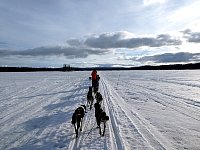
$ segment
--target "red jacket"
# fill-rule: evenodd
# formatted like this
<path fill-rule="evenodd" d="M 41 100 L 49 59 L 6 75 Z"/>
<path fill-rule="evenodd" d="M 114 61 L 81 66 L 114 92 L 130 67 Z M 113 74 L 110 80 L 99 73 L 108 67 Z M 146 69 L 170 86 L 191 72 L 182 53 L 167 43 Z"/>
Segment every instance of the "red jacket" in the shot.
<path fill-rule="evenodd" d="M 97 78 L 97 71 L 93 71 L 91 74 L 92 78 L 92 80 L 96 80 Z"/>

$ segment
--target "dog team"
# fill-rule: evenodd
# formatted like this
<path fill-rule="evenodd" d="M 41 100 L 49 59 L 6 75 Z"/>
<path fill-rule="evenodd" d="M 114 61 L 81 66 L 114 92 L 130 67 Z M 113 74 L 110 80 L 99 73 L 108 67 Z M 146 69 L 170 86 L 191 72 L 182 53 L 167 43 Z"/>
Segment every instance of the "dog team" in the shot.
<path fill-rule="evenodd" d="M 98 74 L 97 76 L 97 71 L 95 70 L 93 70 L 91 74 L 91 78 L 90 76 L 89 79 L 92 79 L 92 86 L 89 87 L 89 90 L 87 94 L 87 104 L 85 105 L 82 105 L 75 110 L 72 116 L 72 120 L 71 122 L 74 126 L 75 131 L 76 135 L 76 139 L 78 136 L 79 127 L 81 132 L 82 130 L 83 118 L 84 118 L 86 111 L 86 105 L 91 110 L 94 102 L 94 98 L 95 96 L 96 101 L 95 105 L 94 103 L 95 112 L 95 116 L 97 125 L 97 128 L 99 128 L 99 134 L 103 136 L 104 136 L 105 133 L 106 123 L 109 119 L 109 116 L 107 116 L 105 111 L 103 110 L 101 106 L 103 99 L 103 98 L 100 92 L 98 92 L 99 86 L 99 82 L 100 78 Z M 101 131 L 101 122 L 103 125 L 103 131 Z M 94 96 L 92 95 L 96 95 Z"/>

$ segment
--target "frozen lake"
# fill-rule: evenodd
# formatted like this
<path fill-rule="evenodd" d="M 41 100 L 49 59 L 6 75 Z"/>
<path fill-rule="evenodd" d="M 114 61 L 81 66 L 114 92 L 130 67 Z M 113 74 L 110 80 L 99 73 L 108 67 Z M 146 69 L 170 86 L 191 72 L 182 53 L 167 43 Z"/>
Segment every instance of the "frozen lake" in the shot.
<path fill-rule="evenodd" d="M 78 149 L 84 150 L 93 149 L 125 150 L 140 149 L 189 149 L 196 150 L 200 149 L 200 70 L 187 70 L 183 71 L 103 71 L 99 72 L 101 78 L 99 91 L 103 96 L 103 102 L 102 106 L 111 119 L 107 123 L 106 133 L 104 137 L 100 136 L 97 129 L 94 114 L 94 109 L 88 111 L 84 119 L 83 130 L 79 137 L 76 140 L 73 126 L 71 124 L 71 117 L 75 109 L 81 104 L 86 104 L 86 96 L 91 82 L 88 78 L 91 72 L 38 72 L 16 73 L 0 73 L 0 149 L 7 150 L 19 150 L 33 149 L 31 150 Z"/>

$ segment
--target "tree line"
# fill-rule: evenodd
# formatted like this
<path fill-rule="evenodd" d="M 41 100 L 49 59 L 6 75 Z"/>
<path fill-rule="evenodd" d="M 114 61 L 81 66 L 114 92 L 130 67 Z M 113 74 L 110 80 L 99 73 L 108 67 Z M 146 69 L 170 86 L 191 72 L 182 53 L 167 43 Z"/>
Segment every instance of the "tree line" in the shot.
<path fill-rule="evenodd" d="M 63 67 L 57 68 L 43 68 L 25 67 L 0 67 L 0 72 L 28 72 L 45 71 L 64 71 L 62 72 L 69 71 L 90 71 L 94 69 L 99 70 L 134 70 L 178 70 L 195 69 L 200 69 L 200 63 L 192 63 L 190 64 L 182 64 L 164 65 L 154 66 L 146 65 L 148 66 L 131 67 L 127 68 L 123 67 L 92 67 L 88 68 L 70 67 L 70 65 L 68 65 L 68 66 L 64 64 Z"/>

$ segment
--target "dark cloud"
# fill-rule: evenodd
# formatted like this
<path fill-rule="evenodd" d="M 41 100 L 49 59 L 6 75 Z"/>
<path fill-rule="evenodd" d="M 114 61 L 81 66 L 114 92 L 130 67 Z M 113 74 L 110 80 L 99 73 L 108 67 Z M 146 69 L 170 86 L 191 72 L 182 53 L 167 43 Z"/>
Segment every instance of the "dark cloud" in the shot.
<path fill-rule="evenodd" d="M 72 40 L 68 40 L 67 43 L 69 46 L 74 47 L 78 47 L 83 46 L 83 42 L 79 41 L 81 40 L 75 39 L 70 39 Z"/>
<path fill-rule="evenodd" d="M 117 32 L 119 33 L 109 34 L 111 33 L 102 34 L 96 37 L 96 36 L 91 37 L 87 39 L 86 40 L 84 44 L 90 47 L 99 48 L 117 48 L 121 46 L 118 46 L 118 43 L 122 40 L 124 40 L 120 38 L 122 38 L 122 36 L 121 32 Z"/>
<path fill-rule="evenodd" d="M 159 63 L 176 63 L 181 62 L 179 63 L 186 62 L 195 62 L 200 61 L 200 53 L 189 53 L 181 52 L 179 53 L 174 53 L 176 54 L 171 53 L 167 53 L 159 55 L 149 56 L 145 56 L 141 58 L 137 59 L 137 58 L 132 59 L 135 61 L 144 62 L 152 61 L 150 62 Z"/>
<path fill-rule="evenodd" d="M 190 34 L 192 31 L 190 29 L 186 29 L 183 31 L 179 31 L 182 32 L 184 34 Z"/>
<path fill-rule="evenodd" d="M 55 47 L 40 47 L 32 49 L 29 49 L 21 51 L 16 51 L 0 50 L 0 56 L 9 56 L 13 55 L 26 56 L 46 56 L 59 55 L 63 55 L 67 57 L 68 58 L 84 58 L 88 56 L 89 55 L 101 55 L 105 54 L 109 52 L 108 50 L 100 49 L 92 49 L 72 47 L 65 47 L 57 46 Z"/>
<path fill-rule="evenodd" d="M 188 39 L 188 42 L 199 43 L 200 43 L 200 32 L 194 32 L 192 33 L 191 33 Z"/>
<path fill-rule="evenodd" d="M 126 49 L 138 48 L 143 46 L 152 47 L 172 46 L 182 45 L 182 40 L 175 38 L 168 34 L 161 34 L 154 37 L 133 37 L 131 33 L 126 32 L 122 32 L 108 33 L 101 34 L 97 36 L 91 36 L 84 39 L 72 39 L 67 41 L 67 46 L 38 47 L 38 48 L 23 50 L 10 51 L 6 50 L 0 50 L 0 56 L 12 56 L 10 55 L 17 56 L 55 56 L 60 55 L 64 56 L 68 58 L 85 58 L 91 55 L 103 55 L 109 53 L 111 48 L 128 48 Z M 179 53 L 177 54 L 166 54 L 154 56 L 147 56 L 139 59 L 140 61 L 147 60 L 158 62 L 175 62 L 188 61 L 194 57 L 193 54 L 185 53 Z M 200 42 L 200 33 L 195 33 L 188 29 L 181 32 L 187 37 L 189 42 Z"/>
<path fill-rule="evenodd" d="M 110 33 L 101 34 L 98 36 L 93 36 L 83 39 L 73 39 L 69 40 L 65 43 L 69 44 L 66 46 L 41 47 L 36 48 L 32 49 L 22 50 L 11 51 L 5 50 L 0 50 L 1 57 L 2 56 L 12 56 L 10 55 L 19 56 L 45 56 L 62 55 L 68 58 L 85 58 L 90 55 L 100 55 L 107 54 L 110 50 L 108 49 L 113 48 L 135 48 L 145 46 L 153 47 L 157 47 L 175 45 L 180 45 L 181 41 L 177 39 L 172 38 L 171 36 L 167 34 L 163 34 L 159 35 L 155 38 L 150 37 L 134 38 L 130 38 L 131 33 L 130 33 L 123 31 L 124 32 L 120 32 Z"/>
<path fill-rule="evenodd" d="M 0 45 L 6 45 L 8 43 L 3 42 L 0 42 Z"/>
<path fill-rule="evenodd" d="M 0 42 L 0 48 L 3 48 L 8 46 L 8 43 L 4 42 Z"/>
<path fill-rule="evenodd" d="M 193 32 L 189 29 L 187 29 L 181 32 L 185 34 L 184 35 L 183 37 L 187 39 L 188 42 L 196 43 L 200 43 L 200 32 Z"/>
<path fill-rule="evenodd" d="M 144 46 L 153 47 L 157 47 L 175 45 L 181 45 L 182 41 L 178 39 L 174 38 L 167 34 L 162 34 L 157 36 L 156 38 L 152 37 L 147 37 L 129 38 L 123 38 L 124 34 L 121 32 L 117 32 L 114 34 L 102 34 L 98 36 L 94 36 L 87 39 L 86 40 L 84 43 L 86 45 L 90 47 L 97 48 L 136 48 Z"/>

